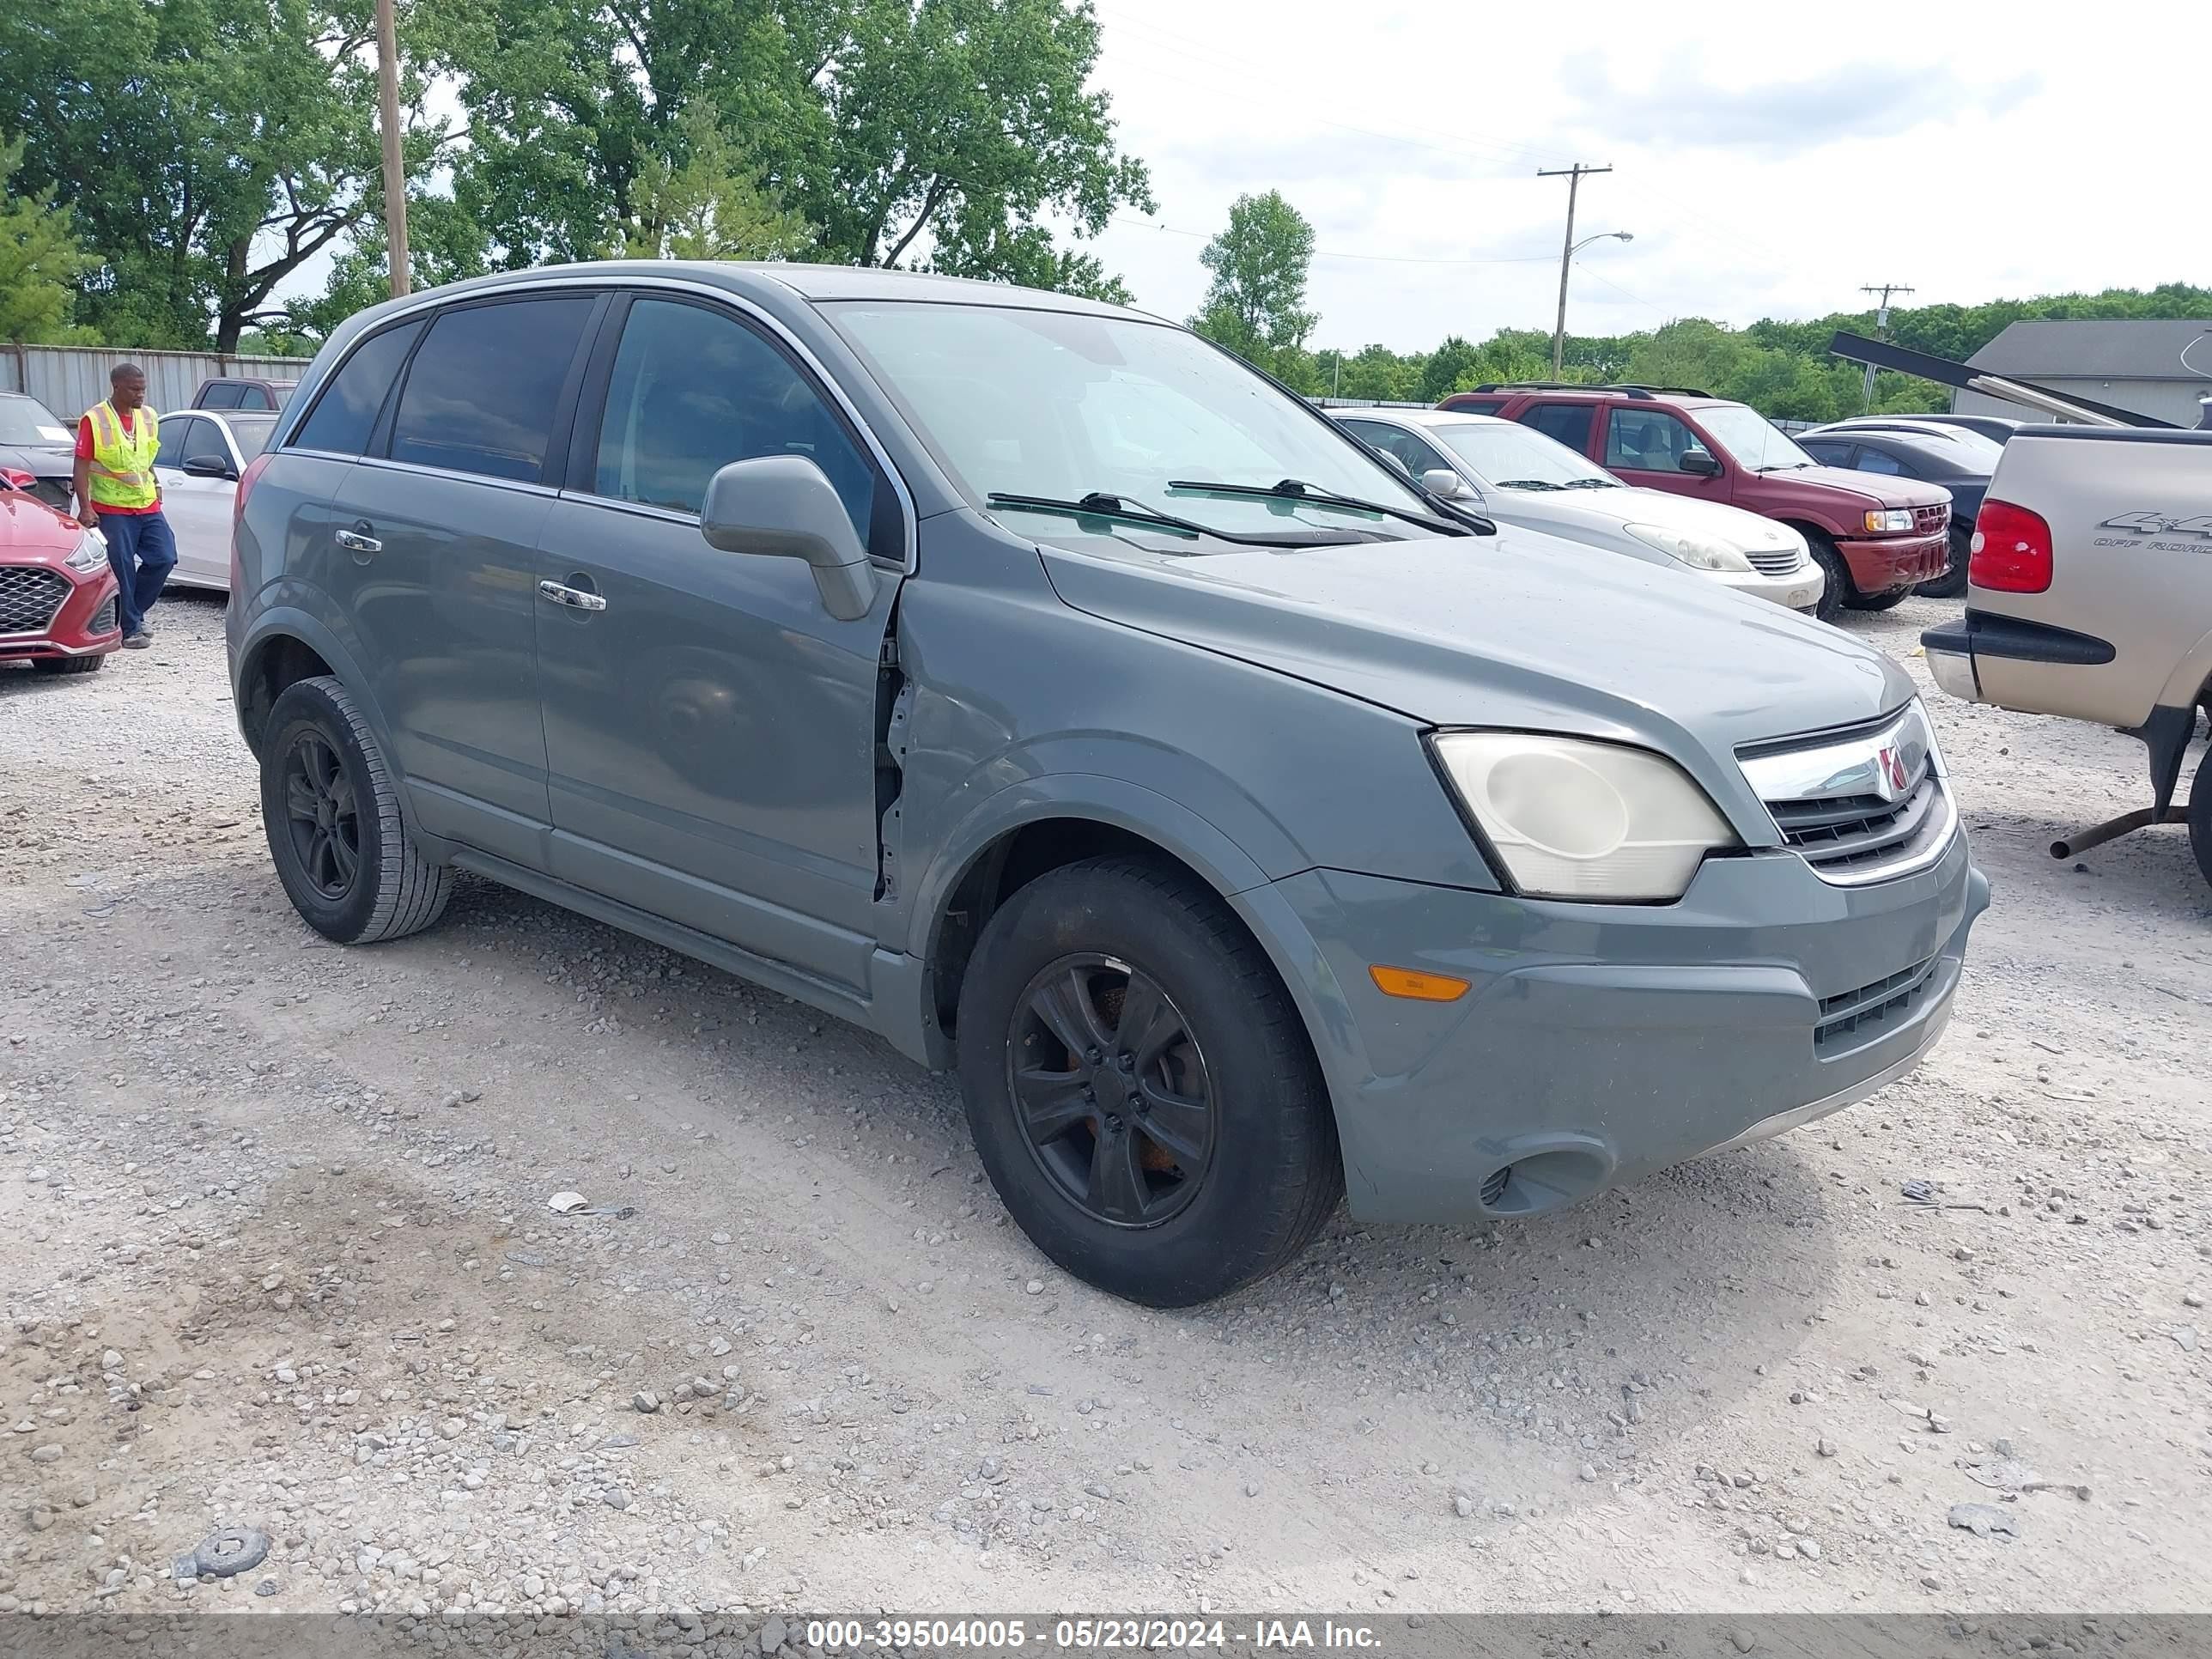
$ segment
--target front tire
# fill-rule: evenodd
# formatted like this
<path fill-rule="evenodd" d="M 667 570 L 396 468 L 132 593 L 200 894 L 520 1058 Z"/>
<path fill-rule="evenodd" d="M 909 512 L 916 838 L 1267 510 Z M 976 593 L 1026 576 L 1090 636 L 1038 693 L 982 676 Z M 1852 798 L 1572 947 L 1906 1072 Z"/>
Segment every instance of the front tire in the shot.
<path fill-rule="evenodd" d="M 1965 592 L 1969 583 L 1972 531 L 1954 522 L 1949 532 L 1946 569 L 1942 574 L 1918 585 L 1912 591 L 1923 597 L 1948 599 L 1957 597 Z"/>
<path fill-rule="evenodd" d="M 1144 859 L 1115 857 L 1065 866 L 1023 887 L 993 915 L 978 943 L 958 1000 L 957 1063 L 972 1133 L 985 1168 L 1011 1214 L 1042 1253 L 1078 1278 L 1127 1299 L 1158 1307 L 1186 1307 L 1219 1297 L 1279 1270 L 1303 1249 L 1342 1198 L 1343 1170 L 1328 1099 L 1300 1019 L 1264 953 L 1218 898 L 1183 872 Z"/>
<path fill-rule="evenodd" d="M 81 675 L 96 672 L 104 665 L 106 656 L 103 653 L 85 656 L 38 658 L 32 659 L 32 667 L 35 672 L 52 676 Z"/>
<path fill-rule="evenodd" d="M 1832 539 L 1819 531 L 1808 529 L 1804 533 L 1811 556 L 1825 574 L 1822 593 L 1814 613 L 1819 620 L 1832 623 L 1838 621 L 1844 607 L 1856 599 L 1856 590 L 1852 583 L 1847 566 Z"/>
<path fill-rule="evenodd" d="M 1846 601 L 1850 608 L 1858 611 L 1878 612 L 1892 609 L 1906 599 L 1915 590 L 1908 586 L 1895 588 L 1876 594 L 1859 594 Z"/>
<path fill-rule="evenodd" d="M 319 677 L 295 682 L 276 698 L 260 750 L 264 826 L 281 884 L 302 919 L 325 937 L 344 945 L 374 943 L 414 933 L 434 923 L 451 896 L 452 872 L 424 857 L 402 821 L 398 787 L 374 734 L 345 687 L 334 678 Z"/>

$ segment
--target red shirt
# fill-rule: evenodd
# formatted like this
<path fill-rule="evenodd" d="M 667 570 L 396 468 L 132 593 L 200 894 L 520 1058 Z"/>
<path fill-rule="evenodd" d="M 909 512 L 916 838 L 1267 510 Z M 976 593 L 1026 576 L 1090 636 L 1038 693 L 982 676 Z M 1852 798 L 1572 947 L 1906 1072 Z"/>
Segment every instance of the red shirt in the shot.
<path fill-rule="evenodd" d="M 78 459 L 89 460 L 94 458 L 94 450 L 92 422 L 88 415 L 81 419 L 74 453 Z M 100 505 L 94 509 L 100 514 L 149 514 L 160 511 L 159 484 L 155 484 L 156 496 L 153 504 L 137 507 Z M 133 421 L 131 414 L 118 410 L 118 416 L 124 431 L 127 433 L 133 431 Z"/>

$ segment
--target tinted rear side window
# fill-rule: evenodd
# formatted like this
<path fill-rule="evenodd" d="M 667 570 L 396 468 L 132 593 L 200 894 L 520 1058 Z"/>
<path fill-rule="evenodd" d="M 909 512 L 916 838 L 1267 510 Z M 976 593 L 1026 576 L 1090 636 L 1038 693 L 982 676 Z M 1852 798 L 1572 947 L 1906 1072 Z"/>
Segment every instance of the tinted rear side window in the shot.
<path fill-rule="evenodd" d="M 1517 417 L 1520 422 L 1531 427 L 1580 453 L 1588 455 L 1595 405 L 1589 404 L 1547 403 L 1532 405 Z"/>
<path fill-rule="evenodd" d="M 233 384 L 217 383 L 208 387 L 200 400 L 199 406 L 206 408 L 228 408 L 239 406 L 241 388 Z"/>
<path fill-rule="evenodd" d="M 525 482 L 540 480 L 562 388 L 596 301 L 591 295 L 524 300 L 451 311 L 438 316 L 409 373 L 394 420 L 390 453 L 394 460 Z"/>
<path fill-rule="evenodd" d="M 357 347 L 322 393 L 294 443 L 299 447 L 343 454 L 359 454 L 366 448 L 378 416 L 410 347 L 423 325 L 418 319 L 380 332 Z"/>
<path fill-rule="evenodd" d="M 1449 407 L 1455 412 L 1483 414 L 1494 416 L 1504 407 L 1505 399 L 1494 398 L 1455 398 L 1449 400 Z"/>

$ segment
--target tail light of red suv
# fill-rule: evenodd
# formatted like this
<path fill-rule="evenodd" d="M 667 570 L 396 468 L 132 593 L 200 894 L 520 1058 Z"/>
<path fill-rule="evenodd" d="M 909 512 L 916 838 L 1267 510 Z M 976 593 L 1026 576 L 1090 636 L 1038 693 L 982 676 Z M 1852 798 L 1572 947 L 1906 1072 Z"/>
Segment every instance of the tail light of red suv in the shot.
<path fill-rule="evenodd" d="M 1992 497 L 1985 501 L 1977 519 L 1971 546 L 1969 580 L 1972 586 L 1997 592 L 2031 593 L 2046 592 L 2052 583 L 2054 567 L 2053 539 L 2048 522 L 2036 512 Z"/>

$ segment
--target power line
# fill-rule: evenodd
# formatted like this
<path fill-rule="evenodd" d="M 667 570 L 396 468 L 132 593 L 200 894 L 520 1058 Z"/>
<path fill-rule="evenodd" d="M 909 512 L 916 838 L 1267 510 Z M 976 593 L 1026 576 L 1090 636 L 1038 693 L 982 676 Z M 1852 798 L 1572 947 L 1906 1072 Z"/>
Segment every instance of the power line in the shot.
<path fill-rule="evenodd" d="M 1448 266 L 1485 265 L 1548 262 L 1550 255 L 1505 256 L 1492 258 L 1431 258 L 1410 256 L 1389 256 L 1316 250 L 1313 258 L 1363 262 Z M 1163 225 L 1123 215 L 1115 215 L 1113 222 L 1176 236 L 1211 241 L 1215 234 Z"/>

